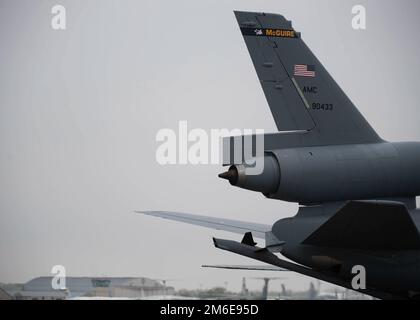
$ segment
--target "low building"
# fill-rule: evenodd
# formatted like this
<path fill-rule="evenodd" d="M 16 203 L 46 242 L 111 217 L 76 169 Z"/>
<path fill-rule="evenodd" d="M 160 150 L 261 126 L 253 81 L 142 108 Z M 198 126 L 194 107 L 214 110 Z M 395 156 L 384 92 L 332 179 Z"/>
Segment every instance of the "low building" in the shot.
<path fill-rule="evenodd" d="M 66 277 L 65 281 L 66 289 L 62 290 L 53 289 L 52 285 L 53 277 L 39 277 L 31 280 L 23 285 L 23 290 L 16 295 L 16 299 L 35 300 L 58 300 L 79 297 L 92 297 L 115 298 L 142 298 L 156 296 L 174 295 L 174 288 L 164 286 L 158 281 L 142 277 Z"/>
<path fill-rule="evenodd" d="M 7 291 L 0 287 L 0 300 L 12 300 L 13 298 Z"/>

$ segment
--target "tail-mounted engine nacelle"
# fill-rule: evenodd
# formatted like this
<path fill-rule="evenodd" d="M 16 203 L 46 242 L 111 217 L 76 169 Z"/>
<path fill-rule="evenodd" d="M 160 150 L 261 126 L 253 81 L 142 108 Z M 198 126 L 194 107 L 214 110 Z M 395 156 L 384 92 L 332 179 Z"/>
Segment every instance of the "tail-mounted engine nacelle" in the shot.
<path fill-rule="evenodd" d="M 246 189 L 261 192 L 268 198 L 299 203 L 305 205 L 313 205 L 321 203 L 352 200 L 400 198 L 412 197 L 420 194 L 420 143 L 390 143 L 384 142 L 375 144 L 353 145 L 321 146 L 283 149 L 276 149 L 265 153 L 264 158 L 257 159 L 264 165 L 261 173 L 246 164 L 232 165 L 229 170 L 219 176 L 230 181 L 232 185 Z"/>
<path fill-rule="evenodd" d="M 245 189 L 260 192 L 266 195 L 275 193 L 279 186 L 280 182 L 280 168 L 276 157 L 270 153 L 266 153 L 263 158 L 253 159 L 254 165 L 243 164 L 230 166 L 229 170 L 219 175 L 219 177 L 229 181 L 231 185 Z"/>

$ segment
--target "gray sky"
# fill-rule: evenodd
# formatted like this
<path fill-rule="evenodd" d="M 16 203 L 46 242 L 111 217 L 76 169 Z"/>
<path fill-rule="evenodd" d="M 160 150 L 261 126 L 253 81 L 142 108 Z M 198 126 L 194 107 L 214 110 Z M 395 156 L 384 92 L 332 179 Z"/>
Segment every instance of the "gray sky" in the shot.
<path fill-rule="evenodd" d="M 190 128 L 262 128 L 268 132 L 275 131 L 275 126 L 232 11 L 236 9 L 280 13 L 291 19 L 305 41 L 381 136 L 389 141 L 420 140 L 418 93 L 418 74 L 420 70 L 419 20 L 420 4 L 417 0 L 319 1 L 116 1 L 32 1 L 0 0 L 0 282 L 23 282 L 40 275 L 48 275 L 53 265 L 63 264 L 69 275 L 142 276 L 179 279 L 171 285 L 189 288 L 222 285 L 228 280 L 230 289 L 239 290 L 242 276 L 259 276 L 257 273 L 201 269 L 202 263 L 249 264 L 253 261 L 214 249 L 211 236 L 238 238 L 229 234 L 135 214 L 132 210 L 172 210 L 266 223 L 295 214 L 298 205 L 267 199 L 259 194 L 234 188 L 217 178 L 220 166 L 159 166 L 155 159 L 157 131 L 162 128 L 177 128 L 179 120 L 187 120 Z M 361 3 L 367 8 L 367 31 L 354 31 L 351 27 L 351 7 Z M 61 4 L 67 8 L 67 28 L 64 32 L 51 30 L 51 6 Z M 309 279 L 289 273 L 285 285 L 295 288 L 307 288 Z M 257 281 L 248 281 L 251 288 L 262 287 Z M 280 283 L 272 283 L 272 289 L 278 289 Z"/>

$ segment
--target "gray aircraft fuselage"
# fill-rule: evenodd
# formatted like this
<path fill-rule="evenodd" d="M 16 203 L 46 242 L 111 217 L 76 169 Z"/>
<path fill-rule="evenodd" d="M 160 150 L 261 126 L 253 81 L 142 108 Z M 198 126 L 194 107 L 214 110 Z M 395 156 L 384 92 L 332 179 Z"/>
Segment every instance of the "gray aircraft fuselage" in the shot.
<path fill-rule="evenodd" d="M 420 142 L 391 143 L 382 140 L 304 42 L 300 32 L 295 31 L 291 22 L 281 15 L 269 13 L 236 11 L 235 15 L 277 127 L 280 132 L 264 135 L 264 155 L 254 155 L 254 159 L 265 165 L 262 174 L 254 175 L 242 147 L 245 137 L 229 137 L 224 165 L 230 165 L 229 170 L 219 175 L 235 186 L 262 193 L 268 198 L 297 203 L 301 206 L 296 217 L 277 221 L 266 239 L 267 249 L 274 248 L 284 256 L 312 270 L 307 270 L 298 266 L 289 266 L 304 274 L 318 274 L 319 278 L 344 280 L 340 284 L 349 287 L 352 275 L 352 268 L 357 264 L 366 268 L 367 288 L 379 292 L 376 297 L 386 293 L 392 296 L 412 298 L 420 296 L 420 225 L 419 212 L 416 208 L 416 196 L 420 195 Z M 253 242 L 245 238 L 241 244 L 220 241 L 218 247 L 283 267 L 288 266 L 269 253 L 251 249 L 245 246 Z M 241 154 L 239 161 L 230 157 L 238 154 L 238 148 Z"/>
<path fill-rule="evenodd" d="M 283 239 L 286 243 L 283 247 L 281 253 L 289 259 L 303 265 L 320 270 L 326 270 L 333 269 L 333 266 L 336 261 L 340 261 L 340 267 L 336 272 L 332 272 L 333 275 L 345 281 L 351 281 L 351 269 L 356 265 L 362 265 L 366 270 L 366 281 L 367 287 L 400 296 L 410 297 L 410 294 L 415 295 L 420 291 L 420 250 L 394 250 L 372 251 L 357 249 L 348 249 L 324 247 L 318 247 L 302 244 L 302 243 L 309 235 L 326 221 L 331 216 L 319 214 L 310 216 L 289 218 L 280 220 L 274 224 L 272 232 Z M 420 229 L 420 209 L 409 210 L 410 215 L 413 219 L 417 228 Z"/>
<path fill-rule="evenodd" d="M 224 141 L 223 164 L 231 167 L 218 177 L 228 180 L 231 185 L 264 194 L 266 198 L 298 203 L 300 207 L 296 217 L 276 221 L 273 226 L 202 216 L 195 217 L 183 213 L 157 212 L 148 214 L 198 225 L 244 234 L 242 242 L 223 239 L 213 239 L 216 247 L 273 265 L 345 287 L 355 289 L 352 282 L 354 266 L 362 266 L 366 271 L 366 287 L 363 292 L 379 298 L 420 298 L 420 211 L 416 207 L 416 196 L 420 195 L 420 142 L 386 142 L 379 136 L 305 43 L 302 36 L 284 16 L 272 13 L 235 11 L 235 15 L 263 91 L 279 132 L 257 136 L 264 138 L 264 148 L 252 147 L 252 156 L 242 148 L 249 136 L 227 137 Z M 251 157 L 265 166 L 259 175 L 248 164 Z M 265 247 L 258 247 L 252 236 L 265 239 Z M 275 253 L 280 253 L 296 263 L 283 260 Z"/>
<path fill-rule="evenodd" d="M 235 12 L 236 17 L 279 133 L 264 135 L 264 155 L 256 155 L 256 160 L 265 165 L 261 174 L 253 175 L 242 150 L 240 162 L 230 158 L 232 154 L 237 155 L 237 137 L 228 138 L 226 165 L 230 165 L 229 170 L 218 176 L 228 180 L 234 186 L 262 193 L 268 198 L 298 203 L 301 207 L 295 217 L 277 221 L 272 228 L 268 243 L 282 248 L 277 252 L 296 262 L 335 279 L 341 279 L 347 287 L 352 275 L 352 268 L 356 265 L 365 266 L 367 274 L 367 287 L 397 297 L 420 297 L 420 259 L 419 212 L 416 208 L 416 196 L 420 195 L 420 142 L 391 143 L 382 140 L 303 41 L 300 33 L 294 30 L 291 21 L 278 14 L 252 12 Z M 277 262 L 274 256 L 257 254 L 233 243 L 232 251 L 266 261 Z"/>
<path fill-rule="evenodd" d="M 306 206 L 306 211 L 294 217 L 280 220 L 273 225 L 272 234 L 286 243 L 281 250 L 282 255 L 300 264 L 332 275 L 345 281 L 351 281 L 351 270 L 356 265 L 361 265 L 366 269 L 368 287 L 399 296 L 415 297 L 420 291 L 420 253 L 419 249 L 403 250 L 388 249 L 376 250 L 305 245 L 303 241 L 335 214 L 337 207 L 345 201 L 369 199 L 399 201 L 405 204 L 418 231 L 420 227 L 420 210 L 416 209 L 415 196 L 420 194 L 420 142 L 403 142 L 399 143 L 379 142 L 381 143 L 320 146 L 271 150 L 265 150 L 264 172 L 260 175 L 247 175 L 247 165 L 232 165 L 229 170 L 230 176 L 222 176 L 235 186 L 263 193 L 268 198 L 300 203 Z M 328 203 L 333 209 L 325 208 Z M 323 210 L 316 206 L 323 205 Z M 341 266 L 334 270 L 335 265 Z"/>

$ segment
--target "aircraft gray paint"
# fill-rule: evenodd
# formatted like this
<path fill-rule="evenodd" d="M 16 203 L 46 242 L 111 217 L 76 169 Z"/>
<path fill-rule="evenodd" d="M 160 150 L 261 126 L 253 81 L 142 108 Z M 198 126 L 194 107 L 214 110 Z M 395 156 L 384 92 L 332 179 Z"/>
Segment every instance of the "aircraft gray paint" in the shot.
<path fill-rule="evenodd" d="M 224 163 L 230 166 L 229 170 L 219 176 L 238 187 L 263 193 L 267 198 L 300 203 L 300 209 L 295 217 L 278 220 L 273 226 L 171 212 L 143 212 L 151 215 L 246 235 L 241 242 L 214 238 L 215 247 L 268 263 L 274 267 L 230 266 L 209 266 L 232 269 L 261 270 L 290 270 L 351 289 L 352 267 L 360 264 L 366 268 L 366 289 L 361 292 L 383 299 L 414 299 L 420 297 L 420 211 L 416 207 L 415 197 L 420 194 L 420 142 L 389 143 L 381 139 L 305 44 L 290 22 L 281 15 L 249 12 L 234 12 L 279 132 L 265 135 L 264 171 L 257 176 L 247 174 L 248 166 L 231 161 L 239 137 L 232 137 L 223 142 L 229 147 Z M 265 239 L 265 247 L 257 247 L 252 237 Z M 277 252 L 296 263 L 279 259 Z"/>

